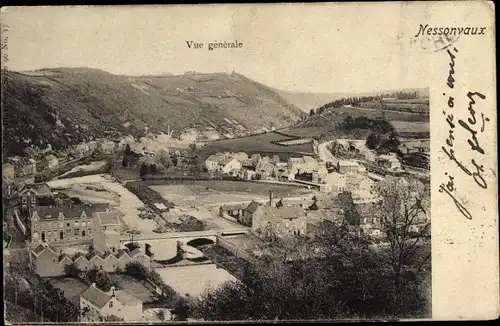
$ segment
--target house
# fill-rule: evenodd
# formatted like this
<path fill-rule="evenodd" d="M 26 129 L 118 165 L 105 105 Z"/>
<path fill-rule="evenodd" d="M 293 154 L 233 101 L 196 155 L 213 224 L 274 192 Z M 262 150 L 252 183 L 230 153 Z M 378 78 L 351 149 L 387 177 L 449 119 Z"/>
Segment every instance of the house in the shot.
<path fill-rule="evenodd" d="M 357 173 L 358 173 L 359 169 L 359 164 L 356 162 L 354 161 L 342 160 L 337 163 L 337 171 L 342 174 Z"/>
<path fill-rule="evenodd" d="M 113 154 L 115 151 L 117 147 L 117 145 L 115 142 L 108 140 L 105 139 L 100 142 L 100 150 L 105 154 Z"/>
<path fill-rule="evenodd" d="M 91 149 L 88 143 L 83 142 L 81 143 L 80 143 L 75 146 L 75 150 L 79 155 L 83 155 L 89 152 Z"/>
<path fill-rule="evenodd" d="M 16 177 L 21 177 L 29 175 L 36 174 L 37 172 L 36 164 L 37 164 L 36 160 L 29 158 L 31 159 L 27 159 L 19 160 L 17 164 L 16 165 L 16 171 L 15 173 Z"/>
<path fill-rule="evenodd" d="M 430 150 L 430 144 L 429 140 L 419 140 L 417 141 L 409 141 L 401 143 L 399 147 L 400 151 L 404 154 L 417 153 L 428 153 Z"/>
<path fill-rule="evenodd" d="M 49 244 L 43 243 L 34 248 L 29 251 L 30 265 L 30 269 L 42 277 L 55 277 L 65 275 L 65 266 L 73 264 L 81 271 L 85 271 L 94 268 L 98 268 L 110 273 L 114 273 L 118 271 L 123 271 L 129 262 L 136 262 L 141 264 L 147 269 L 151 269 L 151 258 L 138 248 L 130 253 L 126 250 L 120 249 L 116 255 L 110 252 L 100 254 L 95 252 L 85 255 L 79 252 L 72 258 L 68 255 L 57 250 Z"/>
<path fill-rule="evenodd" d="M 138 262 L 148 269 L 151 269 L 151 258 L 139 248 L 137 248 L 130 252 L 129 255 L 131 258 L 131 260 Z"/>
<path fill-rule="evenodd" d="M 123 290 L 117 290 L 112 286 L 110 291 L 106 292 L 96 287 L 94 282 L 90 287 L 81 294 L 80 298 L 81 322 L 94 322 L 103 321 L 104 318 L 114 316 L 122 319 L 127 322 L 136 321 L 140 321 L 142 318 L 143 310 L 142 301 Z"/>
<path fill-rule="evenodd" d="M 220 137 L 219 133 L 215 130 L 208 130 L 204 132 L 203 131 L 203 135 L 206 139 L 211 140 L 219 140 L 220 138 Z"/>
<path fill-rule="evenodd" d="M 199 133 L 195 128 L 191 128 L 184 130 L 180 135 L 180 139 L 184 142 L 194 143 L 197 140 Z"/>
<path fill-rule="evenodd" d="M 60 255 L 58 250 L 51 246 L 47 244 L 40 244 L 34 249 L 29 251 L 29 266 L 32 271 L 34 271 L 39 275 L 43 277 L 53 277 L 63 275 L 65 266 L 65 260 L 61 263 L 59 259 Z"/>
<path fill-rule="evenodd" d="M 110 210 L 109 204 L 76 204 L 66 205 L 56 206 L 35 206 L 31 208 L 31 240 L 33 243 L 42 242 L 59 242 L 77 240 L 88 240 L 92 239 L 93 217 L 96 212 L 105 212 Z"/>
<path fill-rule="evenodd" d="M 242 178 L 246 180 L 251 180 L 255 179 L 257 172 L 252 170 L 244 169 L 242 174 Z"/>
<path fill-rule="evenodd" d="M 253 215 L 254 215 L 256 211 L 263 205 L 255 201 L 252 201 L 248 206 L 243 209 L 242 215 L 239 222 L 244 225 L 247 226 L 251 226 L 252 224 Z"/>
<path fill-rule="evenodd" d="M 280 207 L 291 206 L 298 207 L 303 209 L 307 209 L 313 204 L 314 200 L 310 199 L 302 198 L 304 199 L 299 199 L 281 198 L 275 203 L 276 207 Z"/>
<path fill-rule="evenodd" d="M 330 186 L 330 190 L 334 192 L 342 192 L 346 190 L 346 176 L 345 174 L 341 174 L 337 172 L 330 172 L 325 179 L 326 185 Z"/>
<path fill-rule="evenodd" d="M 371 150 L 367 150 L 362 152 L 363 155 L 365 160 L 371 162 L 375 162 L 376 158 L 376 154 Z"/>
<path fill-rule="evenodd" d="M 3 163 L 2 166 L 2 176 L 8 179 L 14 179 L 15 177 L 15 167 L 13 164 L 9 163 Z"/>
<path fill-rule="evenodd" d="M 379 155 L 376 159 L 376 164 L 377 164 L 389 170 L 393 171 L 397 171 L 401 170 L 402 165 L 398 158 L 394 155 L 389 155 L 382 154 L 384 155 Z"/>
<path fill-rule="evenodd" d="M 122 165 L 123 167 L 134 168 L 138 167 L 139 163 L 139 162 L 144 155 L 141 153 L 136 152 L 132 150 L 128 151 L 125 151 L 122 160 Z"/>
<path fill-rule="evenodd" d="M 261 179 L 265 179 L 276 178 L 276 169 L 274 165 L 270 162 L 267 160 L 261 159 L 257 164 L 255 168 L 256 173 L 260 176 Z"/>
<path fill-rule="evenodd" d="M 217 154 L 209 157 L 206 161 L 206 167 L 209 172 L 219 172 L 223 173 L 228 174 L 232 171 L 237 170 L 241 170 L 242 165 L 240 161 L 228 155 Z"/>
<path fill-rule="evenodd" d="M 27 184 L 23 185 L 19 191 L 18 195 L 20 199 L 21 205 L 21 209 L 30 212 L 31 208 L 35 206 L 42 206 L 42 201 L 48 197 L 52 198 L 53 194 L 50 188 L 47 183 L 36 183 L 32 184 Z"/>
<path fill-rule="evenodd" d="M 313 203 L 307 208 L 310 210 L 317 210 L 332 209 L 338 206 L 338 197 L 330 196 L 314 196 L 313 199 Z"/>
<path fill-rule="evenodd" d="M 235 204 L 233 205 L 222 205 L 219 209 L 219 214 L 222 218 L 226 215 L 230 216 L 239 220 L 243 214 L 243 209 L 244 211 L 245 205 L 243 204 Z"/>
<path fill-rule="evenodd" d="M 110 250 L 112 253 L 116 253 L 120 247 L 120 222 L 117 213 L 108 211 L 109 212 L 95 212 L 94 217 L 94 228 L 93 245 L 97 252 L 102 254 Z"/>
<path fill-rule="evenodd" d="M 9 179 L 4 176 L 2 176 L 2 195 L 4 198 L 8 198 L 12 197 L 16 188 L 16 185 Z"/>
<path fill-rule="evenodd" d="M 318 171 L 319 163 L 317 160 L 310 156 L 304 156 L 300 158 L 289 158 L 288 161 L 288 167 L 289 171 L 295 175 L 295 174 L 302 173 L 311 173 L 315 171 Z"/>
<path fill-rule="evenodd" d="M 269 236 L 273 233 L 280 237 L 296 236 L 305 235 L 307 230 L 307 221 L 305 217 L 306 216 L 304 210 L 298 207 L 288 206 L 279 207 L 266 205 L 261 205 L 254 213 L 252 216 L 252 232 L 259 236 Z"/>
<path fill-rule="evenodd" d="M 59 165 L 59 160 L 55 155 L 51 154 L 49 155 L 48 155 L 38 162 L 37 163 L 37 171 L 42 171 L 49 170 L 53 169 Z"/>

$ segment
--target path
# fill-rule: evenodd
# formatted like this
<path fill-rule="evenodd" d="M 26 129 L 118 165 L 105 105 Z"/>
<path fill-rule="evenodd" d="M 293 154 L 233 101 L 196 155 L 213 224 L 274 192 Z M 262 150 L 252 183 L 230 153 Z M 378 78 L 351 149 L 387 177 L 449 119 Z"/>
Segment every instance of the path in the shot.
<path fill-rule="evenodd" d="M 318 154 L 320 158 L 322 161 L 334 163 L 338 161 L 337 160 L 333 155 L 328 148 L 329 145 L 335 141 L 333 140 L 331 141 L 324 142 L 318 145 Z"/>

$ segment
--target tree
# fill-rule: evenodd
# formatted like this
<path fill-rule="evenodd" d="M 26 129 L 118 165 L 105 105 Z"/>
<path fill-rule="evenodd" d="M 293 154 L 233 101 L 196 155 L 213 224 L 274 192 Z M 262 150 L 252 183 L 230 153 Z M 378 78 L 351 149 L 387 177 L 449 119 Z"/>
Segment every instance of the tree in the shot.
<path fill-rule="evenodd" d="M 79 276 L 80 271 L 76 264 L 74 262 L 72 263 L 67 265 L 66 264 L 64 268 L 65 274 L 68 278 L 69 277 L 77 279 Z"/>
<path fill-rule="evenodd" d="M 355 206 L 354 201 L 350 192 L 341 192 L 338 196 L 339 205 L 342 211 L 343 221 L 351 225 L 359 225 L 361 217 Z"/>
<path fill-rule="evenodd" d="M 117 289 L 121 288 L 118 283 L 110 278 L 109 274 L 104 270 L 94 267 L 85 272 L 84 279 L 90 284 L 95 283 L 97 288 L 98 288 L 105 292 L 110 291 L 112 285 Z"/>
<path fill-rule="evenodd" d="M 400 142 L 398 138 L 398 136 L 396 132 L 389 132 L 380 143 L 379 148 L 384 151 L 389 152 L 399 152 L 399 148 Z"/>
<path fill-rule="evenodd" d="M 373 150 L 377 148 L 379 141 L 379 137 L 377 134 L 371 133 L 370 133 L 366 140 L 366 147 L 371 150 Z"/>
<path fill-rule="evenodd" d="M 311 116 L 315 115 L 315 113 L 314 109 L 311 109 L 309 115 Z"/>
<path fill-rule="evenodd" d="M 124 272 L 126 272 L 124 273 L 139 280 L 146 280 L 149 278 L 150 274 L 148 270 L 145 266 L 138 262 L 131 262 L 126 265 Z"/>
<path fill-rule="evenodd" d="M 143 176 L 149 173 L 149 170 L 147 165 L 144 161 L 141 165 L 140 170 L 140 176 Z"/>
<path fill-rule="evenodd" d="M 156 155 L 155 159 L 167 169 L 171 166 L 173 165 L 173 163 L 170 155 L 169 152 L 163 149 L 160 149 L 156 154 Z"/>
<path fill-rule="evenodd" d="M 388 261 L 392 271 L 393 283 L 393 302 L 396 313 L 401 313 L 409 305 L 406 300 L 409 287 L 416 284 L 415 280 L 425 264 L 430 258 L 430 251 L 421 250 L 425 240 L 425 235 L 430 225 L 426 216 L 426 209 L 421 205 L 426 195 L 424 186 L 419 180 L 391 177 L 387 177 L 377 185 L 377 192 L 383 198 L 380 209 L 382 228 L 389 244 L 388 253 Z M 418 232 L 414 231 L 418 225 Z"/>
<path fill-rule="evenodd" d="M 122 166 L 124 167 L 128 167 L 129 161 L 128 155 L 126 153 L 123 157 L 122 162 Z"/>

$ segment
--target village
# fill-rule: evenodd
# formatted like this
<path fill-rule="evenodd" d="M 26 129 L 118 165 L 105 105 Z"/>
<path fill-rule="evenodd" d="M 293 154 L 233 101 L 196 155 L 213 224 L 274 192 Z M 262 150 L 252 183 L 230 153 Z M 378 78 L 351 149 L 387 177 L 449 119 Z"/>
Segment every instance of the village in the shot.
<path fill-rule="evenodd" d="M 79 321 L 109 320 L 110 316 L 127 321 L 176 319 L 175 303 L 168 309 L 153 308 L 164 298 L 163 293 L 186 289 L 186 279 L 177 279 L 172 270 L 193 271 L 197 268 L 217 267 L 192 295 L 199 295 L 214 277 L 220 281 L 236 279 L 236 271 L 220 263 L 220 257 L 209 252 L 211 246 L 221 246 L 228 254 L 254 261 L 262 255 L 263 245 L 272 234 L 282 238 L 299 237 L 313 238 L 323 232 L 327 224 L 348 226 L 350 233 L 364 235 L 375 245 L 384 243 L 384 224 L 379 213 L 382 199 L 375 188 L 387 176 L 410 176 L 407 165 L 401 161 L 401 154 L 428 155 L 428 145 L 420 141 L 402 143 L 400 153 L 377 154 L 365 146 L 366 140 L 339 139 L 315 145 L 313 155 L 296 155 L 284 161 L 277 155 L 269 157 L 265 153 L 248 155 L 244 152 L 218 152 L 206 158 L 203 165 L 194 177 L 181 173 L 175 184 L 161 179 L 169 174 L 191 170 L 189 155 L 196 146 L 204 146 L 192 138 L 172 141 L 183 146 L 166 148 L 157 138 L 173 139 L 165 135 L 150 135 L 137 141 L 130 136 L 114 142 L 104 139 L 81 144 L 59 153 L 50 150 L 40 160 L 12 158 L 3 165 L 3 196 L 9 200 L 4 222 L 22 233 L 21 242 L 8 233 L 4 245 L 4 257 L 26 252 L 24 258 L 30 272 L 48 280 L 80 309 Z M 107 170 L 81 168 L 92 166 L 95 162 L 68 170 L 58 170 L 69 162 L 78 161 L 83 157 L 98 158 L 110 162 Z M 429 231 L 430 215 L 421 212 L 409 228 L 410 233 L 418 234 Z M 130 192 L 126 183 L 147 183 L 149 178 L 158 179 L 152 184 L 141 185 L 154 193 L 153 197 Z M 36 176 L 52 170 L 63 172 L 62 177 L 39 183 Z M 112 276 L 116 281 L 113 286 L 103 285 L 99 273 Z M 356 209 L 357 214 L 346 214 L 350 204 Z M 120 179 L 125 169 L 134 176 Z M 137 288 L 148 295 L 134 297 Z M 197 226 L 178 227 L 187 223 L 186 218 Z M 134 269 L 141 270 L 144 276 L 136 276 Z M 183 183 L 183 175 L 194 184 Z M 185 298 L 180 291 L 175 297 Z M 63 176 L 73 172 L 69 178 Z"/>

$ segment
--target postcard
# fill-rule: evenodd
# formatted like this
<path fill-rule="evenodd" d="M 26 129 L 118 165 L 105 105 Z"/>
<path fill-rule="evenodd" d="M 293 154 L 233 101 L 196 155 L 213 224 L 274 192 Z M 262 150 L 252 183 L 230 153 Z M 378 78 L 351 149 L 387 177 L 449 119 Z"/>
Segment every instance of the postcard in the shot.
<path fill-rule="evenodd" d="M 494 3 L 486 1 L 427 1 L 423 2 L 386 2 L 100 6 L 2 7 L 1 18 L 3 263 L 5 324 L 74 323 L 157 323 L 334 321 L 477 320 L 497 319 L 500 305 L 499 264 L 496 80 Z"/>

